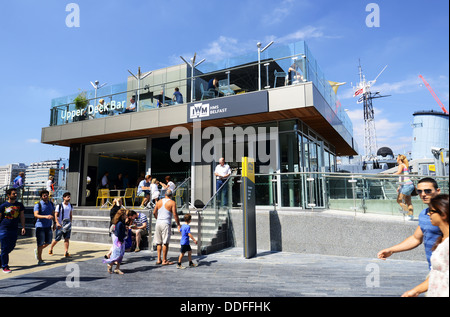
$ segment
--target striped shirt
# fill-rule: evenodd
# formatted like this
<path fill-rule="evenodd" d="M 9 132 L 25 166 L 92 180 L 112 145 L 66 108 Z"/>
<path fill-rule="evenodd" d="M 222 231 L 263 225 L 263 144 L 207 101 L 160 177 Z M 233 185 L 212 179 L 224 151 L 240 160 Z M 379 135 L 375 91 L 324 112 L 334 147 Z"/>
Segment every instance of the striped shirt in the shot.
<path fill-rule="evenodd" d="M 134 220 L 134 224 L 138 227 L 142 226 L 145 223 L 147 223 L 147 232 L 149 229 L 149 225 L 147 216 L 144 213 L 140 212 L 138 214 L 138 218 L 137 218 Z"/>

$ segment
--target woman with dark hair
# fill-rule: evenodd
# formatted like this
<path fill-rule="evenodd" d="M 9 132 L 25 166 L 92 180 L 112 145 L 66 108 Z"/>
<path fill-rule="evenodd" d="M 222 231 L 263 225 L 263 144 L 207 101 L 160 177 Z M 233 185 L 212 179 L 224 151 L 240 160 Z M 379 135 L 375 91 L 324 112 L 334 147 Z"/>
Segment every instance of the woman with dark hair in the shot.
<path fill-rule="evenodd" d="M 438 238 L 431 257 L 431 270 L 427 279 L 422 283 L 411 290 L 406 292 L 401 296 L 406 297 L 416 297 L 420 294 L 428 291 L 427 296 L 430 297 L 449 297 L 449 242 L 448 238 L 449 234 L 449 194 L 441 194 L 432 199 L 430 203 L 429 214 L 432 225 L 438 226 L 443 234 L 442 238 Z"/>
<path fill-rule="evenodd" d="M 104 259 L 103 262 L 107 264 L 108 272 L 112 274 L 112 264 L 116 264 L 116 267 L 113 273 L 122 274 L 124 273 L 120 269 L 120 265 L 122 261 L 125 251 L 125 245 L 126 229 L 125 222 L 127 209 L 120 209 L 115 215 L 112 222 L 115 226 L 113 234 L 113 244 L 111 252 L 109 259 Z"/>

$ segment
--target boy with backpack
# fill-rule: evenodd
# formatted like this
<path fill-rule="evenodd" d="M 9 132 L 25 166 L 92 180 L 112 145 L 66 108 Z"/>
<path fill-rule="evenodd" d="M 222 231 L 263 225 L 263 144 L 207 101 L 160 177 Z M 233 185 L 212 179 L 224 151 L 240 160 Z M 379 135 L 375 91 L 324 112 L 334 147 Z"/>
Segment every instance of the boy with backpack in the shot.
<path fill-rule="evenodd" d="M 64 245 L 65 251 L 64 255 L 66 258 L 71 256 L 68 251 L 69 247 L 69 241 L 71 233 L 72 213 L 73 207 L 70 202 L 71 196 L 70 192 L 63 193 L 63 202 L 56 207 L 55 212 L 55 219 L 56 225 L 55 236 L 49 250 L 49 255 L 53 255 L 53 249 L 58 242 L 64 237 Z"/>

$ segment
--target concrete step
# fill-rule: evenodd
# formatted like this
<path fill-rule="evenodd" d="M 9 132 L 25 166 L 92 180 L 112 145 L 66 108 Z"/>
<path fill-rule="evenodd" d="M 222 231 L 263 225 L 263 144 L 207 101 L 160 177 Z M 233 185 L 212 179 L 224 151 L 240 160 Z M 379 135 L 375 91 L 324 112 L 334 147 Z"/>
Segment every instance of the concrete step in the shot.
<path fill-rule="evenodd" d="M 110 209 L 101 209 L 93 207 L 75 207 L 73 211 L 73 218 L 71 240 L 76 241 L 80 241 L 111 244 L 112 240 L 109 234 L 110 220 Z M 227 219 L 227 211 L 222 211 L 218 212 L 215 210 L 206 210 L 202 212 L 202 233 L 203 249 L 208 248 L 210 244 L 215 242 L 221 234 L 217 231 L 216 220 L 219 224 L 219 228 L 223 226 Z M 173 227 L 171 239 L 169 246 L 169 251 L 179 252 L 180 248 L 181 233 Z M 191 233 L 197 240 L 199 231 L 198 224 L 198 213 L 195 211 L 191 211 L 192 220 L 190 224 L 191 228 Z M 26 227 L 30 229 L 34 236 L 34 225 L 35 221 L 32 210 L 26 211 Z M 156 221 L 151 214 L 152 210 L 143 210 L 148 217 L 152 216 L 152 236 L 153 234 Z M 197 245 L 190 240 L 190 244 L 194 254 L 197 253 Z M 183 215 L 179 215 L 180 223 L 184 225 Z M 153 240 L 149 236 L 149 244 Z"/>

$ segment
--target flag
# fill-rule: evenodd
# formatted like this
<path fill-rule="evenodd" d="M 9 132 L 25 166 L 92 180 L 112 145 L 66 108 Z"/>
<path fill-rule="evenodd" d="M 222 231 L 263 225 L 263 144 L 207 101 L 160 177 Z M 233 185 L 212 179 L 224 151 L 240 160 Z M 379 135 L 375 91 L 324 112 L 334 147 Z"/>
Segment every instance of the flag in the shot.
<path fill-rule="evenodd" d="M 355 97 L 363 93 L 365 91 L 363 90 L 365 89 L 361 88 L 357 90 L 356 90 L 353 96 L 354 97 Z"/>

